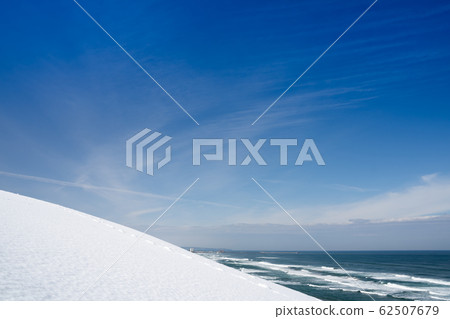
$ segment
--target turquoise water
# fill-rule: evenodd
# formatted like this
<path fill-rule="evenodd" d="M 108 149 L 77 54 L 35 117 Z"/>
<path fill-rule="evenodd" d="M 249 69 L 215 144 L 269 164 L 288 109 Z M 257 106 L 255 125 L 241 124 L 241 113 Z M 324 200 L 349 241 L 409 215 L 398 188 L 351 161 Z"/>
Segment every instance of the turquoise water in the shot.
<path fill-rule="evenodd" d="M 450 300 L 450 251 L 422 251 L 346 252 L 334 252 L 330 253 L 348 273 L 343 270 L 326 255 L 322 252 L 276 252 L 229 251 L 221 253 L 205 252 L 199 254 L 228 266 L 313 296 L 323 300 L 371 300 L 368 293 L 376 300 Z"/>

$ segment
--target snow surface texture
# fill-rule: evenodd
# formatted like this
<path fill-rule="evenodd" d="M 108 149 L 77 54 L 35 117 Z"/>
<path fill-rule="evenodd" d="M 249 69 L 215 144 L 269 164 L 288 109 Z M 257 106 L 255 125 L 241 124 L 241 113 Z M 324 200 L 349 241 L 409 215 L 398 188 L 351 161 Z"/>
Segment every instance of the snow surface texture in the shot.
<path fill-rule="evenodd" d="M 227 267 L 146 234 L 91 288 L 83 295 L 84 291 L 143 233 L 138 231 L 83 213 L 54 204 L 6 192 L 0 190 L 0 300 L 76 300 L 80 299 L 85 300 L 316 300 L 315 298 Z"/>

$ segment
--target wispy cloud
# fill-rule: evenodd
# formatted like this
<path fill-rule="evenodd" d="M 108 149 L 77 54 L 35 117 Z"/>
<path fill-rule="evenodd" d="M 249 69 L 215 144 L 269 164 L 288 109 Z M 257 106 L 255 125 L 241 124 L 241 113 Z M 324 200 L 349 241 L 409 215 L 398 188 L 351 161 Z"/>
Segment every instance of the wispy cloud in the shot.
<path fill-rule="evenodd" d="M 438 173 L 435 173 L 431 174 L 425 175 L 421 177 L 422 179 L 425 183 L 429 183 L 436 179 L 436 178 L 438 175 Z"/>
<path fill-rule="evenodd" d="M 410 220 L 430 216 L 435 216 L 450 212 L 450 179 L 441 177 L 435 174 L 421 176 L 421 183 L 398 190 L 386 192 L 359 200 L 333 205 L 298 206 L 289 208 L 288 203 L 283 203 L 291 214 L 301 223 L 305 225 L 328 224 L 349 224 L 356 221 L 375 222 Z M 243 214 L 240 221 L 246 223 L 262 224 L 267 223 L 291 223 L 288 219 L 281 219 L 281 212 L 273 203 L 257 214 Z M 354 186 L 340 185 L 332 185 L 339 190 L 363 193 L 368 193 L 369 189 Z"/>
<path fill-rule="evenodd" d="M 20 174 L 2 171 L 0 171 L 0 175 L 38 182 L 62 186 L 82 188 L 88 190 L 98 190 L 105 191 L 122 193 L 142 196 L 146 197 L 164 199 L 171 200 L 174 198 L 170 197 L 152 193 L 148 193 L 124 189 L 93 185 L 82 183 L 65 181 L 42 177 L 29 175 Z"/>
<path fill-rule="evenodd" d="M 404 189 L 397 191 L 388 192 L 359 201 L 351 203 L 329 206 L 315 207 L 311 209 L 296 209 L 294 213 L 298 216 L 303 216 L 307 219 L 309 223 L 347 223 L 354 219 L 365 219 L 374 221 L 379 220 L 399 220 L 407 218 L 412 218 L 427 215 L 433 215 L 450 212 L 450 180 L 445 178 L 437 179 L 435 174 L 422 176 L 422 180 L 427 183 L 408 187 Z"/>
<path fill-rule="evenodd" d="M 334 184 L 329 186 L 331 187 L 331 188 L 342 191 L 348 191 L 359 192 L 363 193 L 366 192 L 375 191 L 372 189 L 355 186 L 346 185 L 340 184 Z"/>
<path fill-rule="evenodd" d="M 170 200 L 174 200 L 176 197 L 167 196 L 154 193 L 136 191 L 122 188 L 117 188 L 101 186 L 94 185 L 76 182 L 71 182 L 36 176 L 20 174 L 2 171 L 0 171 L 0 175 L 22 179 L 37 182 L 62 186 L 81 188 L 82 189 L 96 191 L 102 191 L 120 193 L 131 195 L 135 195 L 145 197 L 157 199 Z M 237 206 L 226 204 L 209 201 L 198 200 L 188 199 L 182 199 L 182 200 L 199 204 L 204 204 L 214 206 L 226 207 L 231 208 L 237 208 Z M 153 209 L 148 210 L 142 210 L 140 214 L 135 212 L 134 216 L 145 214 L 145 212 L 149 213 L 153 211 Z"/>
<path fill-rule="evenodd" d="M 140 210 L 136 210 L 128 213 L 125 215 L 132 217 L 138 217 L 143 215 L 155 213 L 165 211 L 163 210 L 167 207 L 154 207 L 152 208 L 144 209 Z"/>

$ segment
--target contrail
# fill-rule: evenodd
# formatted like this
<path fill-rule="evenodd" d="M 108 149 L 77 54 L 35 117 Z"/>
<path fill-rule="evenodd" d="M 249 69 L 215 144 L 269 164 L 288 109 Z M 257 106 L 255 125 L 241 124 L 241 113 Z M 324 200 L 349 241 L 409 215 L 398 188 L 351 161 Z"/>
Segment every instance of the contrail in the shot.
<path fill-rule="evenodd" d="M 116 188 L 79 183 L 59 180 L 47 178 L 36 176 L 28 175 L 13 173 L 2 171 L 0 171 L 0 175 L 18 178 L 28 180 L 63 186 L 73 187 L 91 190 L 101 190 L 108 191 L 117 192 L 136 195 L 154 198 L 173 200 L 174 198 L 167 196 L 150 193 L 134 191 L 126 189 Z"/>
<path fill-rule="evenodd" d="M 3 171 L 0 171 L 0 175 L 11 177 L 38 182 L 62 186 L 79 188 L 87 190 L 101 190 L 105 191 L 122 193 L 127 194 L 160 199 L 169 200 L 173 201 L 177 197 L 167 196 L 152 193 L 135 191 L 121 188 L 115 188 L 88 184 L 72 182 L 65 181 L 37 176 L 20 174 Z M 187 199 L 181 199 L 184 201 L 192 202 L 201 204 L 205 204 L 214 206 L 232 208 L 241 208 L 234 205 L 199 200 Z"/>

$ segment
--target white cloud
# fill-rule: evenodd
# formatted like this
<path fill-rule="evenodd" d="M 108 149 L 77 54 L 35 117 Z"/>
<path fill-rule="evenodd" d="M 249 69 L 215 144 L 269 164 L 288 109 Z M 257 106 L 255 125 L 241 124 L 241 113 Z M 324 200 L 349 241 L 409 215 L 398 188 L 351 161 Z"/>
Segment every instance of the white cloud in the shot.
<path fill-rule="evenodd" d="M 148 214 L 157 213 L 157 212 L 161 213 L 168 207 L 164 207 L 160 206 L 162 207 L 147 208 L 147 209 L 136 210 L 128 213 L 125 215 L 132 217 L 137 217 Z"/>
<path fill-rule="evenodd" d="M 433 181 L 438 175 L 437 173 L 435 173 L 431 174 L 425 175 L 421 177 L 422 179 L 425 183 L 429 183 Z"/>
<path fill-rule="evenodd" d="M 82 188 L 88 190 L 96 190 L 122 193 L 147 197 L 154 198 L 164 199 L 169 200 L 173 200 L 175 197 L 171 197 L 152 193 L 135 191 L 121 188 L 117 188 L 93 185 L 85 183 L 64 181 L 36 176 L 20 174 L 12 173 L 10 172 L 0 171 L 0 175 L 12 177 L 39 182 L 56 185 L 62 186 Z"/>
<path fill-rule="evenodd" d="M 410 186 L 400 190 L 387 192 L 374 196 L 369 196 L 362 200 L 332 205 L 293 206 L 288 203 L 281 201 L 286 210 L 302 225 L 331 224 L 349 224 L 355 221 L 377 222 L 414 220 L 431 216 L 435 216 L 446 213 L 450 213 L 450 178 L 440 178 L 437 173 L 421 177 L 421 184 Z M 248 211 L 240 216 L 239 222 L 253 224 L 275 223 L 280 224 L 292 224 L 291 220 L 272 201 L 272 205 L 268 205 L 265 209 L 254 212 Z M 356 189 L 350 188 L 354 191 L 361 191 L 360 187 Z"/>
<path fill-rule="evenodd" d="M 351 203 L 329 206 L 315 207 L 309 210 L 302 209 L 298 209 L 294 211 L 296 217 L 302 218 L 309 223 L 348 223 L 353 219 L 362 219 L 374 221 L 386 221 L 407 219 L 427 215 L 435 215 L 443 213 L 450 212 L 450 180 L 443 179 L 439 180 L 436 178 L 437 174 L 422 176 L 422 180 L 427 183 L 409 187 L 400 191 L 394 192 L 389 192 L 363 200 Z"/>
<path fill-rule="evenodd" d="M 373 189 L 369 189 L 356 186 L 347 185 L 337 184 L 333 184 L 335 185 L 331 185 L 331 187 L 337 190 L 344 191 L 362 192 L 366 192 L 373 191 Z"/>

